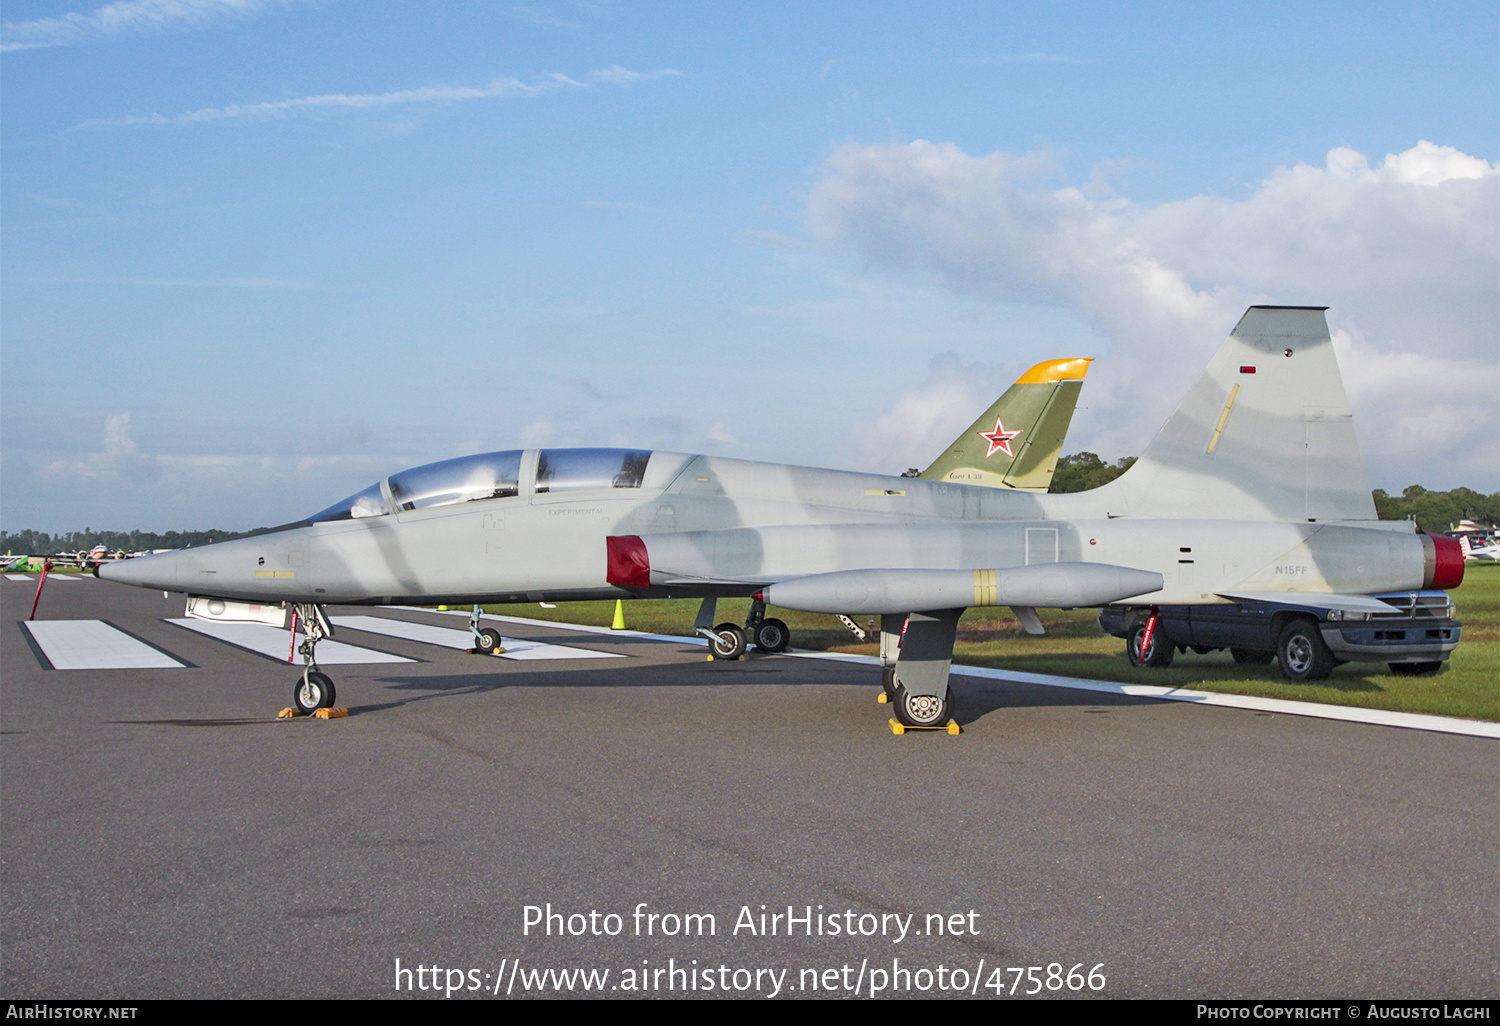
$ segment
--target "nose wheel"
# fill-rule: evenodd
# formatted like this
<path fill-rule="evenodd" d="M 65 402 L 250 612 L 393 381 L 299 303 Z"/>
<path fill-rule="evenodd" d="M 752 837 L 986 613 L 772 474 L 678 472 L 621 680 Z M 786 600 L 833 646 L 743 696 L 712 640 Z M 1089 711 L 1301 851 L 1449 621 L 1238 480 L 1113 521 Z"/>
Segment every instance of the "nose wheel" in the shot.
<path fill-rule="evenodd" d="M 506 651 L 503 646 L 503 640 L 499 631 L 493 627 L 481 625 L 482 608 L 476 603 L 472 610 L 469 622 L 469 628 L 475 643 L 474 652 L 485 654 L 502 654 Z"/>
<path fill-rule="evenodd" d="M 332 708 L 337 697 L 332 679 L 320 671 L 308 670 L 294 682 L 294 706 L 300 715 L 312 715 L 320 709 Z"/>

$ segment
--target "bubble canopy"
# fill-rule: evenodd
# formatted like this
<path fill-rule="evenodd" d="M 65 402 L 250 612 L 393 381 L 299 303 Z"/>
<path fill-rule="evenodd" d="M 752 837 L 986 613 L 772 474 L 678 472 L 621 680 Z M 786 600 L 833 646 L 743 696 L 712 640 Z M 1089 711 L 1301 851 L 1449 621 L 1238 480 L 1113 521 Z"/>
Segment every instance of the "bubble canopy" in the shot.
<path fill-rule="evenodd" d="M 364 518 L 479 500 L 519 496 L 522 449 L 468 456 L 420 466 L 397 473 L 309 517 L 310 523 Z M 652 453 L 644 450 L 602 449 L 543 450 L 538 453 L 535 492 L 539 494 L 594 489 L 640 488 Z"/>

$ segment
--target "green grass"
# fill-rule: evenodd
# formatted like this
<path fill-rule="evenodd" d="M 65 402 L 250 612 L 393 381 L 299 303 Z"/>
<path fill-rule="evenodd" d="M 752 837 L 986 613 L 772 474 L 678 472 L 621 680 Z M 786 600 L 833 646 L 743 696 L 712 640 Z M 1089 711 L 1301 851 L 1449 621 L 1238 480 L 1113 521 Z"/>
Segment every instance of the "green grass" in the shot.
<path fill-rule="evenodd" d="M 1287 682 L 1272 663 L 1258 669 L 1235 665 L 1227 652 L 1179 654 L 1171 667 L 1163 669 L 1132 668 L 1124 657 L 1124 643 L 1099 631 L 1094 610 L 1040 611 L 1048 633 L 1039 637 L 1026 636 L 1007 609 L 972 609 L 961 619 L 954 659 L 957 663 L 1103 680 L 1495 721 L 1500 721 L 1500 565 L 1469 565 L 1462 587 L 1451 590 L 1463 625 L 1463 639 L 1441 672 L 1428 677 L 1395 677 L 1382 664 L 1352 663 L 1336 668 L 1327 680 L 1304 683 Z M 772 613 L 789 623 L 796 648 L 877 654 L 874 642 L 860 644 L 833 616 L 772 609 Z M 626 627 L 650 633 L 690 636 L 698 600 L 627 600 L 624 605 Z M 614 602 L 564 603 L 550 610 L 531 603 L 485 607 L 495 614 L 610 626 L 614 611 Z M 749 600 L 719 600 L 716 621 L 743 623 Z"/>

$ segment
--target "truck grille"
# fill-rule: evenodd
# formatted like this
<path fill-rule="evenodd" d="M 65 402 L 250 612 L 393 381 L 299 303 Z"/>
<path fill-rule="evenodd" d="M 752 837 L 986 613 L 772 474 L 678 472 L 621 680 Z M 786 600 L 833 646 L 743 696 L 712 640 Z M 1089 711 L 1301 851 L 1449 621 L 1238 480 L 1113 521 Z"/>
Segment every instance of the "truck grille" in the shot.
<path fill-rule="evenodd" d="M 1445 594 L 1425 594 L 1413 592 L 1403 595 L 1384 595 L 1375 597 L 1392 607 L 1391 612 L 1371 613 L 1370 620 L 1405 619 L 1447 619 L 1453 616 L 1454 610 L 1450 599 Z"/>

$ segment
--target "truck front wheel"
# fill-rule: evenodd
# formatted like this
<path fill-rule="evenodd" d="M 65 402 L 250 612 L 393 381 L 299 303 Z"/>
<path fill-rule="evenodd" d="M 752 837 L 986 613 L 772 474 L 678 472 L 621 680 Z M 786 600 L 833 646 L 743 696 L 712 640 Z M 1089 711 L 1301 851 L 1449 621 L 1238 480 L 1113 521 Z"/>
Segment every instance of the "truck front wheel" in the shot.
<path fill-rule="evenodd" d="M 1329 676 L 1335 664 L 1335 660 L 1323 639 L 1315 621 L 1298 619 L 1290 622 L 1283 628 L 1278 641 L 1277 655 L 1282 674 L 1290 680 L 1299 681 L 1323 679 Z"/>

